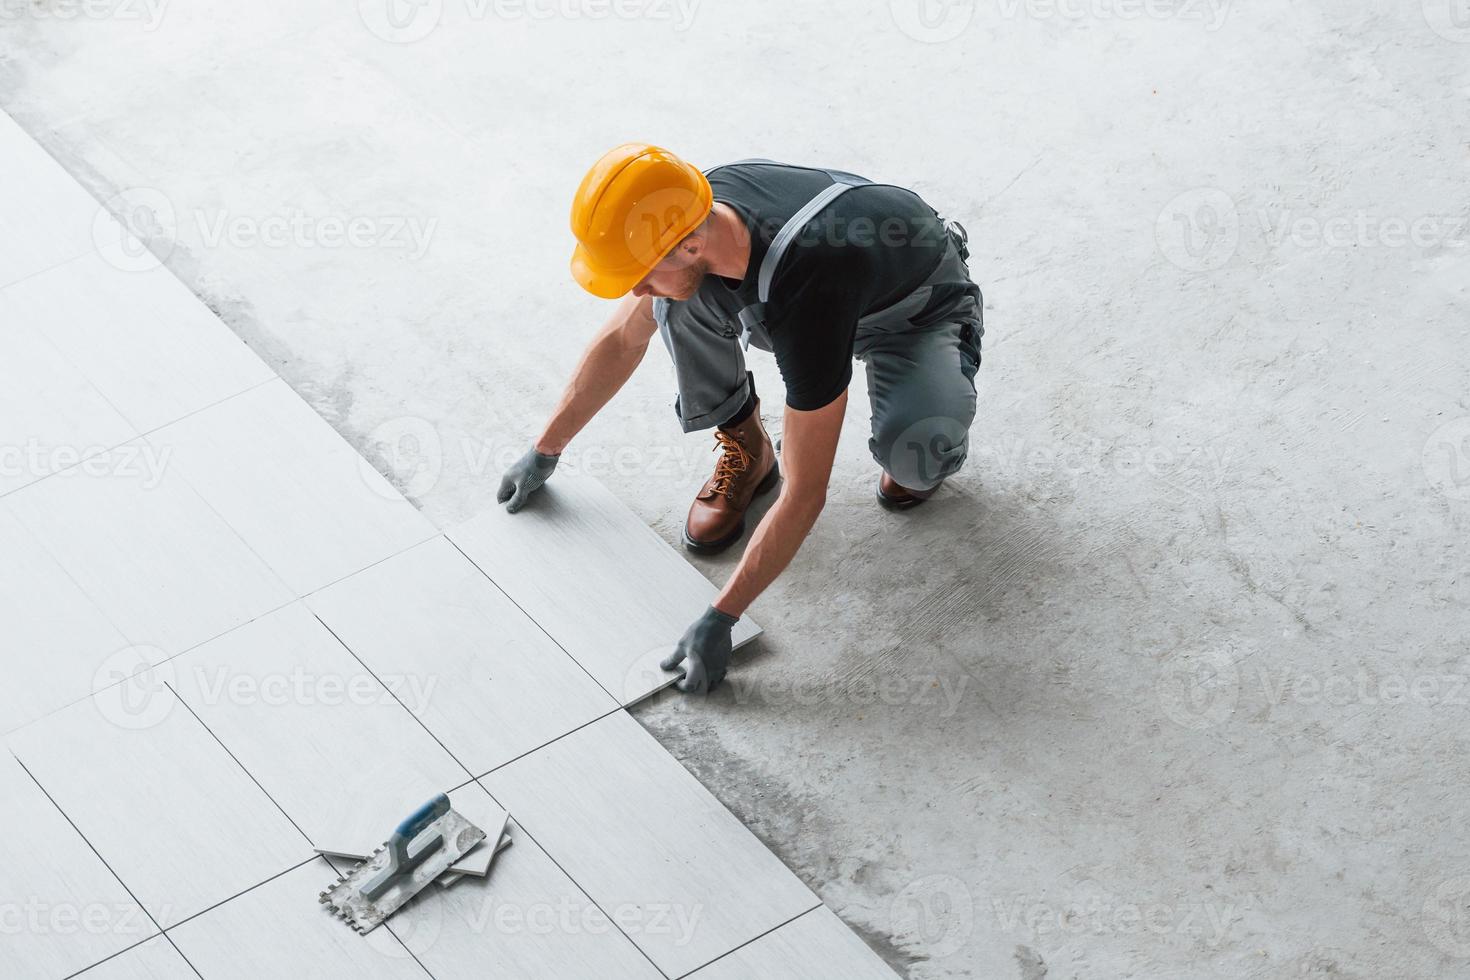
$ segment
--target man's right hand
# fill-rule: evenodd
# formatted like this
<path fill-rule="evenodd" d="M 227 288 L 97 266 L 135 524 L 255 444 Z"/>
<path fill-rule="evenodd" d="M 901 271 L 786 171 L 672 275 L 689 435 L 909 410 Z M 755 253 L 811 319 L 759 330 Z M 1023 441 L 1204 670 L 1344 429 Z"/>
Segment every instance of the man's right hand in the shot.
<path fill-rule="evenodd" d="M 552 474 L 560 456 L 540 453 L 533 445 L 519 460 L 505 471 L 496 497 L 499 503 L 507 503 L 507 512 L 516 513 L 523 507 L 529 495 L 541 487 Z"/>

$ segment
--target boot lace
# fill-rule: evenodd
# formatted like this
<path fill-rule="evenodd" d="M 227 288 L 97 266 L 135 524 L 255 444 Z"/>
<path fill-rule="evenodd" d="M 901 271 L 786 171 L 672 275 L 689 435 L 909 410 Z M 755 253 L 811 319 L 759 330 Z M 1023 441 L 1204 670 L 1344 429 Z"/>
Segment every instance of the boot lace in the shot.
<path fill-rule="evenodd" d="M 727 498 L 734 499 L 736 479 L 748 469 L 752 459 L 751 455 L 735 436 L 718 429 L 715 434 L 718 446 L 722 452 L 711 481 L 712 487 L 716 493 L 724 494 Z"/>

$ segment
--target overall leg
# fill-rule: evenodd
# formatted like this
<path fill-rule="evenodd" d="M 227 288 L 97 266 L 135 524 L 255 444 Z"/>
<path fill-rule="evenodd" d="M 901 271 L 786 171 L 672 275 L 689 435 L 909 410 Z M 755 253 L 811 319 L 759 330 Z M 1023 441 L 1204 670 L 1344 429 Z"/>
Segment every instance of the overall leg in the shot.
<path fill-rule="evenodd" d="M 653 313 L 673 364 L 678 392 L 675 401 L 675 412 L 685 433 L 724 424 L 739 412 L 753 390 L 739 340 L 739 330 L 732 317 L 702 292 L 688 301 L 674 302 L 664 299 L 655 299 Z"/>
<path fill-rule="evenodd" d="M 687 517 L 683 537 L 686 548 L 703 554 L 722 551 L 743 536 L 745 514 L 755 496 L 774 488 L 779 477 L 774 450 L 761 422 L 753 378 L 745 366 L 736 313 L 725 310 L 703 292 L 687 302 L 655 301 L 654 314 L 673 361 L 679 393 L 674 406 L 685 432 L 716 426 L 716 448 L 720 454 L 713 473 L 696 496 Z"/>
<path fill-rule="evenodd" d="M 888 477 L 880 483 L 879 501 L 890 507 L 909 507 L 926 499 L 941 482 L 962 467 L 968 451 L 968 431 L 976 412 L 975 376 L 980 362 L 980 338 L 983 331 L 979 289 L 973 288 L 956 296 L 939 314 L 929 310 L 920 318 L 924 326 L 894 329 L 871 330 L 865 338 L 862 353 L 867 368 L 872 414 L 871 453 Z M 945 261 L 959 261 L 956 255 Z"/>

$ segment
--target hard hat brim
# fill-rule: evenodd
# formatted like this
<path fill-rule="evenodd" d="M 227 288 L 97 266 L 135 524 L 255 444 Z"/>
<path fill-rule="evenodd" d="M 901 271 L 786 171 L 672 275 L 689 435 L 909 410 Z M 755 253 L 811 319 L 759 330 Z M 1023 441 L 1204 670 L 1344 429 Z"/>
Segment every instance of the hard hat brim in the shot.
<path fill-rule="evenodd" d="M 600 298 L 609 299 L 618 299 L 630 292 L 652 269 L 639 266 L 615 270 L 604 269 L 596 265 L 590 251 L 584 246 L 578 245 L 573 252 L 570 267 L 573 278 L 588 292 Z"/>

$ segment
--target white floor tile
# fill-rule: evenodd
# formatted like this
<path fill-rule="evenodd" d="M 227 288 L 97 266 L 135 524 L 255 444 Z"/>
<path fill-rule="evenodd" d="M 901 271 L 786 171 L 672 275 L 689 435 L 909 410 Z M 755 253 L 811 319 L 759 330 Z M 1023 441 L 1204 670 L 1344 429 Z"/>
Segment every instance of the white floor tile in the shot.
<path fill-rule="evenodd" d="M 151 445 L 172 455 L 174 465 L 257 553 L 301 596 L 431 537 L 435 528 L 281 380 L 269 382 L 162 429 L 147 438 Z"/>
<path fill-rule="evenodd" d="M 897 976 L 870 948 L 829 909 L 821 906 L 690 975 L 690 980 L 746 980 L 753 977 L 774 978 L 840 977 L 844 980 L 896 980 Z"/>
<path fill-rule="evenodd" d="M 340 638 L 380 676 L 393 675 L 423 688 L 432 685 L 433 696 L 415 707 L 415 713 L 472 772 L 479 775 L 616 708 L 613 699 L 446 539 L 438 537 L 311 596 L 307 601 Z"/>
<path fill-rule="evenodd" d="M 318 903 L 318 894 L 337 879 L 337 873 L 325 859 L 319 858 L 244 893 L 170 931 L 170 937 L 206 980 L 260 980 L 266 978 L 357 978 L 361 980 L 428 980 L 428 976 L 399 941 L 383 928 L 362 937 Z"/>
<path fill-rule="evenodd" d="M 669 977 L 684 974 L 819 904 L 817 897 L 625 712 L 619 711 L 486 776 L 482 782 L 604 911 L 630 921 L 629 935 Z"/>
<path fill-rule="evenodd" d="M 6 313 L 8 290 L 0 290 L 0 494 L 8 493 L 62 469 L 133 439 L 138 433 L 62 354 L 22 321 L 12 320 Z"/>
<path fill-rule="evenodd" d="M 488 879 L 464 878 L 450 888 L 405 908 L 388 924 L 437 980 L 479 980 L 504 977 L 519 980 L 661 980 L 662 975 L 601 910 L 569 878 L 522 829 L 513 825 L 510 833 L 517 843 L 498 856 Z"/>
<path fill-rule="evenodd" d="M 0 290 L 0 324 L 28 327 L 54 345 L 140 433 L 149 431 L 274 377 L 273 372 L 169 271 L 161 266 L 142 272 L 123 271 L 96 252 Z"/>
<path fill-rule="evenodd" d="M 436 794 L 464 782 L 469 776 L 403 706 L 424 704 L 439 694 L 433 686 L 419 687 L 417 678 L 383 677 L 396 691 L 391 692 L 350 654 L 302 603 L 296 603 L 219 637 L 167 663 L 160 672 L 171 676 L 176 692 L 314 843 L 351 842 L 375 848 L 403 818 Z M 433 678 L 450 688 L 453 679 Z"/>
<path fill-rule="evenodd" d="M 89 694 L 110 656 L 131 645 L 31 535 L 17 522 L 4 503 L 0 502 L 0 623 L 4 623 L 5 641 L 0 647 L 0 666 L 5 682 L 0 684 L 0 732 L 8 732 Z"/>
<path fill-rule="evenodd" d="M 125 684 L 131 696 L 125 709 L 114 690 L 69 707 L 11 735 L 9 746 L 122 881 L 165 928 L 313 856 L 307 841 L 166 686 L 149 686 Z"/>
<path fill-rule="evenodd" d="M 0 226 L 6 233 L 0 236 L 0 285 L 4 285 L 76 257 L 94 248 L 94 223 L 103 212 L 100 204 L 89 194 L 9 116 L 0 111 L 0 160 L 4 160 L 4 179 L 0 181 Z"/>
<path fill-rule="evenodd" d="M 292 594 L 182 478 L 170 460 L 158 454 L 145 442 L 136 441 L 5 497 L 8 506 L 70 576 L 132 643 L 156 646 L 170 656 L 290 601 Z"/>
<path fill-rule="evenodd" d="M 624 704 L 631 704 L 672 683 L 676 676 L 660 670 L 657 663 L 669 653 L 688 626 L 706 609 L 719 591 L 594 478 L 559 472 L 514 516 L 497 506 L 446 532 L 529 616 L 544 627 L 581 665 Z M 759 635 L 760 628 L 745 616 L 734 632 L 737 647 Z"/>
<path fill-rule="evenodd" d="M 143 940 L 158 931 L 124 887 L 10 754 L 0 749 L 0 908 L 0 973 L 8 977 L 61 978 Z"/>
<path fill-rule="evenodd" d="M 79 975 L 78 980 L 198 980 L 198 976 L 165 937 L 159 936 L 88 969 Z"/>

